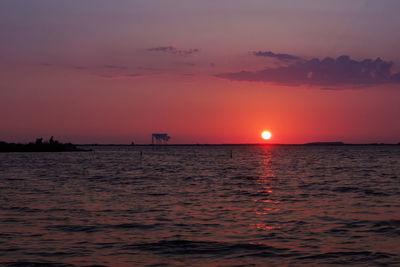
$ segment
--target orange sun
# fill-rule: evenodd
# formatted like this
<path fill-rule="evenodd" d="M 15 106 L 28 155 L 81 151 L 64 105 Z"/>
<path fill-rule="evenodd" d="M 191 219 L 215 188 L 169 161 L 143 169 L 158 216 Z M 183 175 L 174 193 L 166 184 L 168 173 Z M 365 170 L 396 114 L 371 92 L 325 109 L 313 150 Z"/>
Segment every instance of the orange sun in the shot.
<path fill-rule="evenodd" d="M 271 132 L 267 131 L 263 131 L 261 135 L 264 140 L 269 140 L 272 136 Z"/>

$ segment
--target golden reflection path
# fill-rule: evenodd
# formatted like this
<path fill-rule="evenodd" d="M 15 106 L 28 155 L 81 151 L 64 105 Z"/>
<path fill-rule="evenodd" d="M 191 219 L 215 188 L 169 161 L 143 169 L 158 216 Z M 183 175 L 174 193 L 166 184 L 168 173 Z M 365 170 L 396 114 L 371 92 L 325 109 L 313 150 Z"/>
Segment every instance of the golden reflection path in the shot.
<path fill-rule="evenodd" d="M 264 147 L 261 156 L 261 163 L 259 169 L 260 174 L 257 180 L 257 184 L 261 186 L 257 193 L 257 197 L 253 201 L 257 203 L 254 211 L 256 215 L 255 218 L 260 221 L 250 226 L 258 230 L 269 231 L 276 229 L 280 229 L 282 227 L 268 222 L 270 220 L 269 215 L 280 212 L 280 208 L 276 205 L 281 201 L 274 199 L 273 194 L 277 184 L 277 178 L 274 173 L 272 161 L 272 149 L 268 147 Z"/>

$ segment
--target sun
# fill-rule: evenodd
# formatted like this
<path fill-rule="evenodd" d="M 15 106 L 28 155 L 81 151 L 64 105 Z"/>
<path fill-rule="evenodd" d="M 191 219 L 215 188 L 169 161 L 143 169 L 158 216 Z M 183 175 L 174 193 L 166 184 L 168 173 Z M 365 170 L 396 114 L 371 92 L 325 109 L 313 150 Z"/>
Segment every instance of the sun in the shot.
<path fill-rule="evenodd" d="M 272 136 L 271 132 L 267 131 L 263 131 L 261 135 L 264 140 L 269 140 Z"/>

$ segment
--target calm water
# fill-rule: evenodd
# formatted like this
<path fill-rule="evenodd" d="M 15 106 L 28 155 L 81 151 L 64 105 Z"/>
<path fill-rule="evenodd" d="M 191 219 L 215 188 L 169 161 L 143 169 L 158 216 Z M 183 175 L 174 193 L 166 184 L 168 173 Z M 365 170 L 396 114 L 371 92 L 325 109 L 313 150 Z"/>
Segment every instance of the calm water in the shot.
<path fill-rule="evenodd" d="M 6 266 L 34 266 L 46 263 L 50 266 L 83 266 L 94 265 L 117 266 L 265 266 L 270 265 L 287 266 L 310 265 L 400 265 L 400 146 L 350 146 L 340 147 L 268 146 L 180 146 L 155 149 L 148 147 L 95 147 L 95 152 L 49 153 L 12 153 L 0 154 L 0 263 Z"/>

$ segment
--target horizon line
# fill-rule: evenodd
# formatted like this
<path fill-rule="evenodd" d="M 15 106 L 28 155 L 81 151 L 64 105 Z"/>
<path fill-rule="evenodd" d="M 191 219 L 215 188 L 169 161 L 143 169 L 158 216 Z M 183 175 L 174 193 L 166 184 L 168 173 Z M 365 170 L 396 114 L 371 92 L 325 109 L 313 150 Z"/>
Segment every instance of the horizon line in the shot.
<path fill-rule="evenodd" d="M 373 142 L 367 143 L 355 143 L 333 142 L 308 142 L 306 143 L 192 143 L 170 144 L 153 144 L 149 143 L 143 144 L 130 144 L 122 143 L 124 144 L 104 143 L 95 143 L 79 144 L 75 143 L 75 145 L 80 146 L 133 146 L 131 147 L 138 146 L 154 146 L 158 147 L 165 146 L 245 146 L 252 145 L 263 146 L 267 145 L 282 146 L 286 146 L 295 145 L 299 146 L 303 145 L 312 146 L 324 145 L 335 146 L 360 145 L 400 145 L 400 142 L 396 143 Z"/>

